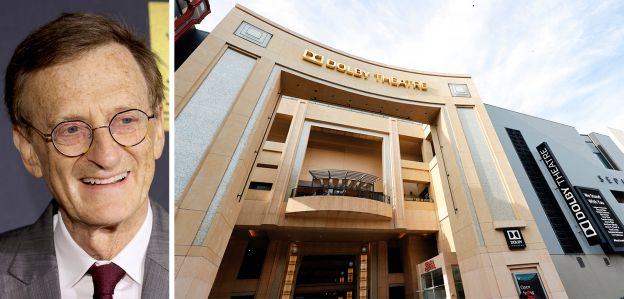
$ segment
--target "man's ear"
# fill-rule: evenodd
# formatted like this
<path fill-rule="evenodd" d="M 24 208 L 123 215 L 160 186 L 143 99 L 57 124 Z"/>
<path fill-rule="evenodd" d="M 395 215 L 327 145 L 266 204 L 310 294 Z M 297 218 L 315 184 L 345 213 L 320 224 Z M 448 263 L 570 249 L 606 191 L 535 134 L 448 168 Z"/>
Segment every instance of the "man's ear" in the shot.
<path fill-rule="evenodd" d="M 40 162 L 33 145 L 25 136 L 23 130 L 14 125 L 12 132 L 13 134 L 13 141 L 15 146 L 19 152 L 21 156 L 22 161 L 25 167 L 34 177 L 38 178 L 42 177 L 42 171 Z"/>
<path fill-rule="evenodd" d="M 155 159 L 159 159 L 161 157 L 164 147 L 165 142 L 164 123 L 164 118 L 163 107 L 161 103 L 158 113 L 160 115 L 155 119 L 154 132 L 154 136 L 153 145 L 154 155 Z"/>

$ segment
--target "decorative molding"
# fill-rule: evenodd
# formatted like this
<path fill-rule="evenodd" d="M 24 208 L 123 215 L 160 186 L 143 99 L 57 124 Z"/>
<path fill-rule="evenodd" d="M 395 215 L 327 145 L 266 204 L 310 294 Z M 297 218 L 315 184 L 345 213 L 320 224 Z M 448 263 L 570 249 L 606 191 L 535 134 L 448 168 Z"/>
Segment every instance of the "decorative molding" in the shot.
<path fill-rule="evenodd" d="M 463 97 L 470 98 L 471 96 L 467 84 L 459 84 L 449 83 L 449 88 L 452 96 L 455 97 Z"/>
<path fill-rule="evenodd" d="M 269 42 L 273 35 L 263 30 L 244 21 L 243 21 L 237 29 L 234 34 L 244 39 L 262 47 L 266 48 Z"/>

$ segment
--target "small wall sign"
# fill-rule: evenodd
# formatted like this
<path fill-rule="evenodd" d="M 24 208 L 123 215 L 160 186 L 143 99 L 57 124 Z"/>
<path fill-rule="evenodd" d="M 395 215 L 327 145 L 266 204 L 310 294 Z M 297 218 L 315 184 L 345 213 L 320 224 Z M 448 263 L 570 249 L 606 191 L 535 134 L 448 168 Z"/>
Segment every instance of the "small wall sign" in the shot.
<path fill-rule="evenodd" d="M 435 264 L 434 260 L 429 260 L 424 263 L 424 271 L 427 272 L 431 271 L 437 268 Z"/>
<path fill-rule="evenodd" d="M 519 228 L 506 228 L 508 229 L 503 229 L 504 234 L 507 242 L 508 248 L 512 250 L 518 249 L 522 249 L 526 247 L 526 244 Z"/>

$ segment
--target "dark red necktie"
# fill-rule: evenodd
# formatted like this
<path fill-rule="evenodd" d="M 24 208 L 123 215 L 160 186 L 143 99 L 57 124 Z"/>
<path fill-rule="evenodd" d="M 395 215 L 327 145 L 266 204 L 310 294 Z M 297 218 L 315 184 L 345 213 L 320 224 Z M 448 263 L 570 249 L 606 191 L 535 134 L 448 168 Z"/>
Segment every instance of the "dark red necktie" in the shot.
<path fill-rule="evenodd" d="M 125 274 L 125 271 L 117 265 L 113 263 L 97 266 L 94 264 L 91 266 L 87 273 L 91 274 L 93 279 L 94 289 L 93 299 L 112 299 L 114 291 L 116 285 L 122 278 Z"/>

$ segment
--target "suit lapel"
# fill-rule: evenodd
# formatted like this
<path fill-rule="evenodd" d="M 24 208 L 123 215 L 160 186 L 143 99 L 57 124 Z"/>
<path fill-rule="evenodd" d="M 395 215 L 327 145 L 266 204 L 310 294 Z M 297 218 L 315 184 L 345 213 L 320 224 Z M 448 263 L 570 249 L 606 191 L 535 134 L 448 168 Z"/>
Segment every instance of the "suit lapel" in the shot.
<path fill-rule="evenodd" d="M 20 239 L 20 244 L 13 259 L 9 268 L 9 273 L 22 282 L 24 285 L 25 294 L 30 294 L 32 298 L 47 298 L 60 297 L 59 274 L 58 274 L 53 235 L 53 215 L 56 209 L 53 201 L 46 209 L 40 218 L 23 233 Z"/>
<path fill-rule="evenodd" d="M 147 249 L 144 270 L 142 298 L 168 298 L 169 276 L 169 254 L 168 213 L 158 205 L 154 203 L 151 204 L 153 215 L 153 224 L 149 244 Z"/>
<path fill-rule="evenodd" d="M 60 298 L 59 277 L 55 252 L 53 233 L 53 215 L 57 209 L 54 201 L 47 208 L 40 218 L 22 234 L 19 246 L 9 268 L 9 273 L 23 283 L 23 294 L 29 294 L 29 298 Z M 169 290 L 169 278 L 168 213 L 156 204 L 152 204 L 154 220 L 145 262 L 142 294 L 142 298 L 168 298 Z"/>

